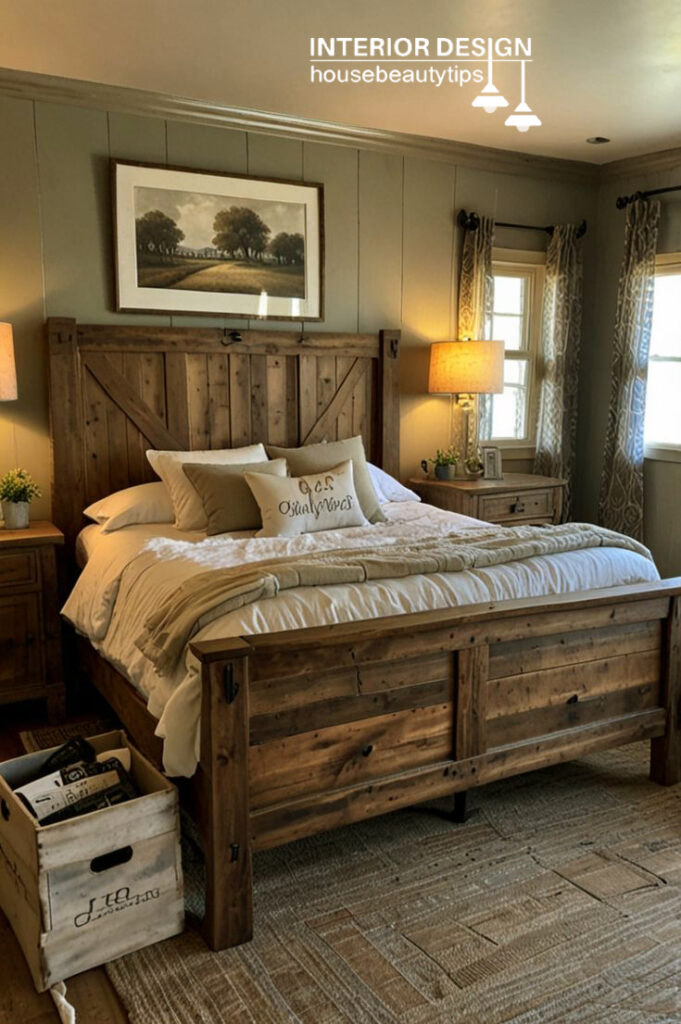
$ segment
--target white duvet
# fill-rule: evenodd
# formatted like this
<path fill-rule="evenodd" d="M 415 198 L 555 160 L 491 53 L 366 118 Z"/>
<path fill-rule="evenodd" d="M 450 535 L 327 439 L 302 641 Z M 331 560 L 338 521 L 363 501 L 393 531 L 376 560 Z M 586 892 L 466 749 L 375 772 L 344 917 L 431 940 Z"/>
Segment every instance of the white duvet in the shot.
<path fill-rule="evenodd" d="M 203 534 L 182 533 L 171 526 L 155 524 L 128 527 L 111 534 L 102 534 L 99 526 L 86 527 L 81 543 L 90 556 L 62 613 L 147 699 L 149 711 L 159 720 L 156 733 L 164 739 L 164 766 L 169 775 L 193 775 L 199 755 L 200 684 L 196 659 L 187 648 L 184 660 L 172 676 L 160 677 L 134 644 L 143 622 L 185 579 L 210 567 L 226 567 L 314 550 L 394 543 L 399 538 L 413 538 L 489 525 L 417 502 L 393 502 L 382 506 L 389 521 L 373 526 L 330 531 L 293 538 L 259 538 L 243 533 L 206 538 Z M 554 594 L 656 580 L 660 577 L 653 563 L 638 554 L 620 548 L 597 548 L 532 558 L 486 569 L 291 590 L 224 615 L 218 610 L 202 621 L 194 639 L 212 639 L 294 629 L 489 601 Z M 154 560 L 135 558 L 142 552 L 154 551 Z"/>

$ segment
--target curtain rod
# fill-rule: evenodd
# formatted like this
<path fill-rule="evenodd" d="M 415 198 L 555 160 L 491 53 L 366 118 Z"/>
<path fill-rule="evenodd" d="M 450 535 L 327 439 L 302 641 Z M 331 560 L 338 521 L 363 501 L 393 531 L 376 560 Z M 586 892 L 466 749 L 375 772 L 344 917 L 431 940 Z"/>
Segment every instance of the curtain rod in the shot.
<path fill-rule="evenodd" d="M 465 230 L 477 230 L 479 223 L 479 216 L 473 212 L 468 213 L 463 209 L 458 213 L 457 223 Z M 507 222 L 496 221 L 494 226 L 497 226 L 520 229 L 542 231 L 552 236 L 555 225 L 539 226 Z M 576 231 L 576 237 L 581 238 L 586 234 L 587 228 L 587 224 L 586 220 L 582 220 Z"/>
<path fill-rule="evenodd" d="M 616 199 L 616 207 L 619 209 L 624 209 L 629 205 L 637 201 L 651 196 L 670 192 L 681 191 L 681 185 L 665 187 L 643 191 L 638 191 L 628 196 L 621 196 Z"/>

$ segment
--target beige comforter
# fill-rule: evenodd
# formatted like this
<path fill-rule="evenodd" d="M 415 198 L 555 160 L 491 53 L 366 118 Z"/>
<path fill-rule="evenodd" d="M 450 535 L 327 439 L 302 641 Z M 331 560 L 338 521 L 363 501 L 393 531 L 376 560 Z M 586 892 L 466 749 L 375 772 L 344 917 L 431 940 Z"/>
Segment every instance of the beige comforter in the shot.
<path fill-rule="evenodd" d="M 647 549 L 635 540 L 601 527 L 588 524 L 569 523 L 556 526 L 477 529 L 469 534 L 440 535 L 410 543 L 353 550 L 323 551 L 318 553 L 259 562 L 256 566 L 211 570 L 194 576 L 181 585 L 146 621 L 136 645 L 162 675 L 174 670 L 188 642 L 198 629 L 203 616 L 219 608 L 225 613 L 261 599 L 274 597 L 282 590 L 300 587 L 352 583 L 422 574 L 453 572 L 497 565 L 540 555 L 548 555 L 596 547 L 621 547 L 651 558 Z"/>

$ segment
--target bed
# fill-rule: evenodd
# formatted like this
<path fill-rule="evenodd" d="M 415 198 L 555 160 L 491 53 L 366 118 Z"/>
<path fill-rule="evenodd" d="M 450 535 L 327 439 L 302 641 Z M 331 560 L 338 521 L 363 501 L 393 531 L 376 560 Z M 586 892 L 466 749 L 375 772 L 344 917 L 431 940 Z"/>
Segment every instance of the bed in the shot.
<path fill-rule="evenodd" d="M 198 769 L 180 790 L 200 826 L 207 865 L 205 936 L 213 949 L 238 944 L 252 936 L 251 853 L 410 804 L 460 793 L 477 785 L 636 740 L 651 739 L 651 776 L 663 785 L 678 781 L 681 773 L 679 729 L 681 580 L 659 580 L 630 566 L 619 578 L 636 580 L 616 587 L 604 563 L 591 578 L 588 558 L 578 572 L 596 589 L 571 591 L 507 600 L 504 590 L 477 604 L 443 596 L 426 610 L 275 631 L 195 637 L 190 644 L 200 683 L 200 744 Z M 50 319 L 48 326 L 55 480 L 54 515 L 74 556 L 85 506 L 118 488 L 152 479 L 145 448 L 190 449 L 238 446 L 258 440 L 287 446 L 361 434 L 371 462 L 398 475 L 397 332 L 360 335 L 76 324 L 74 320 Z M 105 660 L 85 637 L 73 641 L 81 667 L 116 712 L 139 747 L 158 762 L 163 755 L 156 719 L 147 708 L 148 695 L 130 683 L 110 650 Z"/>

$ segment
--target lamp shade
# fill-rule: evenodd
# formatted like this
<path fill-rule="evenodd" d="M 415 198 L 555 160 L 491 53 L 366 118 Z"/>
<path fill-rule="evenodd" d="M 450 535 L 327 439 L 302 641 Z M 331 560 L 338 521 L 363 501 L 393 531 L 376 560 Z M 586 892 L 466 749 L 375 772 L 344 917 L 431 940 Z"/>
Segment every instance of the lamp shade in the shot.
<path fill-rule="evenodd" d="M 480 341 L 435 342 L 430 347 L 429 392 L 436 394 L 479 394 L 502 393 L 504 388 L 504 341 Z"/>
<path fill-rule="evenodd" d="M 5 322 L 0 322 L 0 401 L 16 400 L 18 396 L 12 326 Z"/>

